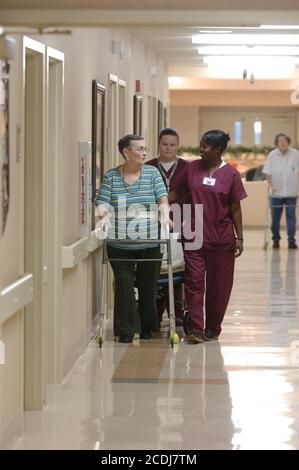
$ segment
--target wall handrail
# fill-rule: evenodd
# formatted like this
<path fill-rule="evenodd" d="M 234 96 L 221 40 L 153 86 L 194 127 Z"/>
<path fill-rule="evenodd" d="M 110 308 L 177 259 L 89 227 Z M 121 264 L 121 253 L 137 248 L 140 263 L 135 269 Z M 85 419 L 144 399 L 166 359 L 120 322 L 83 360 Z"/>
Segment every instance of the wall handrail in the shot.
<path fill-rule="evenodd" d="M 63 269 L 73 268 L 83 260 L 88 257 L 91 253 L 97 249 L 102 246 L 102 241 L 100 235 L 100 229 L 94 229 L 91 233 L 89 238 L 85 237 L 78 240 L 71 245 L 65 246 L 62 247 L 62 265 Z"/>
<path fill-rule="evenodd" d="M 32 302 L 33 298 L 34 291 L 33 284 L 33 274 L 24 274 L 22 277 L 0 291 L 0 324 L 5 322 L 17 312 L 27 305 Z"/>

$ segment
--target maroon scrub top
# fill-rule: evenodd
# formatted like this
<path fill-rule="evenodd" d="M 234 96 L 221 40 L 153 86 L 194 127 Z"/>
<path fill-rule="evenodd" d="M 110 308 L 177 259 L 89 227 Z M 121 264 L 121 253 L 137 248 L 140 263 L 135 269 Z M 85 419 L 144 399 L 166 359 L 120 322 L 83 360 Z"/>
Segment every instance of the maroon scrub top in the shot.
<path fill-rule="evenodd" d="M 189 197 L 192 205 L 191 216 L 191 227 L 194 232 L 194 204 L 203 204 L 203 249 L 233 249 L 235 245 L 235 236 L 233 222 L 230 210 L 230 204 L 234 202 L 238 202 L 247 197 L 239 172 L 234 168 L 227 164 L 213 172 L 212 177 L 216 179 L 214 186 L 203 184 L 203 179 L 210 176 L 210 171 L 205 168 L 201 160 L 197 160 L 190 163 L 180 175 L 176 182 L 177 187 L 183 188 L 189 193 Z"/>
<path fill-rule="evenodd" d="M 177 165 L 174 173 L 172 177 L 171 176 L 169 191 L 172 191 L 176 189 L 177 185 L 177 181 L 184 169 L 189 166 L 189 162 L 186 161 L 181 158 L 178 158 L 177 163 Z M 166 174 L 166 176 L 168 179 L 171 174 L 173 167 L 171 167 L 167 172 L 163 167 L 163 172 L 161 172 L 161 171 L 158 164 L 158 158 L 154 158 L 146 162 L 146 164 L 154 166 L 159 170 L 163 179 L 165 185 L 167 188 L 167 186 L 164 174 Z"/>
<path fill-rule="evenodd" d="M 173 191 L 178 187 L 177 182 L 180 176 L 184 171 L 190 164 L 189 162 L 181 158 L 177 158 L 177 165 L 174 174 L 171 176 L 172 170 L 173 170 L 173 166 L 167 171 L 163 168 L 162 172 L 158 164 L 158 157 L 148 161 L 145 163 L 154 166 L 159 170 L 163 180 L 167 189 L 167 184 L 165 178 L 165 173 L 167 178 L 171 177 L 169 186 L 169 191 Z M 189 195 L 177 202 L 181 206 L 190 202 Z M 180 220 L 179 226 L 174 225 L 174 232 L 181 233 L 181 225 L 183 221 L 182 216 Z M 173 220 L 172 214 L 170 214 L 171 219 Z M 178 239 L 181 240 L 181 238 Z"/>

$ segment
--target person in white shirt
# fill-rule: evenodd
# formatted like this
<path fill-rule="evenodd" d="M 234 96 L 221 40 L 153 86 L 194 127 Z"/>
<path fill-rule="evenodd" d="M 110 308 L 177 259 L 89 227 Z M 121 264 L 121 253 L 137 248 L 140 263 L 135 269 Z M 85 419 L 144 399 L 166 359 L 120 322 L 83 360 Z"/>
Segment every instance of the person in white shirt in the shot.
<path fill-rule="evenodd" d="M 275 144 L 276 148 L 270 152 L 266 161 L 263 171 L 266 175 L 271 193 L 272 232 L 273 248 L 279 248 L 280 238 L 280 222 L 284 206 L 286 209 L 286 216 L 288 239 L 288 245 L 289 249 L 297 249 L 296 238 L 296 206 L 298 183 L 299 161 L 299 152 L 290 146 L 291 140 L 285 133 L 279 133 L 275 139 Z"/>

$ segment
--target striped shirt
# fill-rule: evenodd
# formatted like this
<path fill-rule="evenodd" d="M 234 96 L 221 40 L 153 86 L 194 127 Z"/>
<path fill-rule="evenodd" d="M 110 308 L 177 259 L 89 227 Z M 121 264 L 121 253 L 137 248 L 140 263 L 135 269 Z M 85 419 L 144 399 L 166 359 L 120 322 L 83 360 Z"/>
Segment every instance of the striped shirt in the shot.
<path fill-rule="evenodd" d="M 110 218 L 110 226 L 108 232 L 108 238 L 113 239 L 158 239 L 157 204 L 160 198 L 168 195 L 159 171 L 152 166 L 144 165 L 141 169 L 140 177 L 131 185 L 127 184 L 120 173 L 118 168 L 110 169 L 105 175 L 96 199 L 96 205 L 100 204 L 106 207 L 112 214 Z M 114 247 L 122 249 L 138 250 L 157 246 L 157 244 L 145 244 L 139 243 L 128 245 L 113 243 Z"/>

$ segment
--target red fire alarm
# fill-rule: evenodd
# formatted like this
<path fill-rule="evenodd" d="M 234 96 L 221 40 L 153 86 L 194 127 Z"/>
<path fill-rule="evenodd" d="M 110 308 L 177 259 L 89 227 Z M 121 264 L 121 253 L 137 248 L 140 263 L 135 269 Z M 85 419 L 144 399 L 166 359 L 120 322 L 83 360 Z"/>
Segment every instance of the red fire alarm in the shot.
<path fill-rule="evenodd" d="M 141 92 L 141 80 L 136 80 L 136 92 Z"/>

